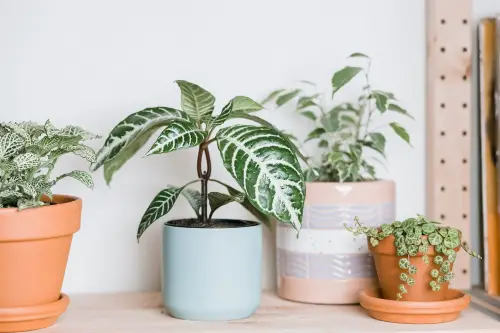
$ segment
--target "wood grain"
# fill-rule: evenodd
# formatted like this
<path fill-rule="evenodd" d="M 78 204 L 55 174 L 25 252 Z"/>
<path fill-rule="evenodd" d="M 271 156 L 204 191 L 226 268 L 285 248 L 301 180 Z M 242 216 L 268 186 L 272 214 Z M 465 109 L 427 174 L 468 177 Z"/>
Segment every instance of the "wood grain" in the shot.
<path fill-rule="evenodd" d="M 426 136 L 427 140 L 427 166 L 426 213 L 429 218 L 441 221 L 446 225 L 460 229 L 463 234 L 463 240 L 470 244 L 471 186 L 471 120 L 472 116 L 471 95 L 471 56 L 472 26 L 471 22 L 472 0 L 426 0 L 427 18 L 427 84 L 426 88 L 427 98 L 427 108 L 426 112 L 427 126 Z M 454 269 L 456 274 L 451 284 L 454 288 L 468 290 L 471 286 L 471 258 L 463 252 L 458 256 Z"/>
<path fill-rule="evenodd" d="M 375 320 L 368 316 L 361 307 L 353 305 L 334 306 L 302 304 L 283 300 L 271 293 L 263 293 L 261 306 L 255 315 L 247 319 L 230 322 L 192 322 L 172 318 L 162 313 L 160 293 L 131 293 L 125 294 L 70 295 L 70 305 L 67 312 L 60 317 L 56 325 L 44 330 L 43 333 L 96 333 L 100 332 L 113 333 L 186 333 L 190 332 L 205 333 L 228 332 L 282 332 L 286 333 L 301 332 L 313 333 L 342 332 L 396 332 L 449 333 L 454 332 L 487 333 L 500 332 L 500 322 L 499 322 L 472 308 L 465 310 L 457 321 L 434 325 L 405 325 L 388 323 Z"/>

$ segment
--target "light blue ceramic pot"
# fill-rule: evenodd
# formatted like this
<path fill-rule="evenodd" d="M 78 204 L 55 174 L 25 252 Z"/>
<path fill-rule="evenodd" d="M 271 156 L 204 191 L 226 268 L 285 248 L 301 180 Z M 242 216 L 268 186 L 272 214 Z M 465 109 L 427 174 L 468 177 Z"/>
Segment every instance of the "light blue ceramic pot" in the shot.
<path fill-rule="evenodd" d="M 203 321 L 219 321 L 239 319 L 249 317 L 256 311 L 260 304 L 261 290 L 262 230 L 261 224 L 254 222 L 230 220 L 223 220 L 227 223 L 240 225 L 240 227 L 224 228 L 195 228 L 175 226 L 176 220 L 165 223 L 163 233 L 163 269 L 162 286 L 164 306 L 169 315 L 181 319 Z"/>

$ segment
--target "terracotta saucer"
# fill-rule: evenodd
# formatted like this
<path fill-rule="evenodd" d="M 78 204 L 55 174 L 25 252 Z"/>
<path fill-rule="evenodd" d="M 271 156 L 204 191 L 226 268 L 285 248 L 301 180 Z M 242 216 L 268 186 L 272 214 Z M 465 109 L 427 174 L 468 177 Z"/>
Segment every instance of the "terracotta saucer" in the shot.
<path fill-rule="evenodd" d="M 60 298 L 54 302 L 35 306 L 25 307 L 0 308 L 0 332 L 21 332 L 35 330 L 48 327 L 54 324 L 58 318 L 66 309 L 69 303 L 69 297 L 65 294 L 61 294 Z"/>
<path fill-rule="evenodd" d="M 410 324 L 429 324 L 449 322 L 457 319 L 461 311 L 467 307 L 470 301 L 469 295 L 460 291 L 452 289 L 448 290 L 445 301 L 427 302 L 414 302 L 398 301 L 382 299 L 378 290 L 374 289 L 368 289 L 360 293 L 360 305 L 367 310 L 369 315 L 378 320 L 395 323 Z"/>

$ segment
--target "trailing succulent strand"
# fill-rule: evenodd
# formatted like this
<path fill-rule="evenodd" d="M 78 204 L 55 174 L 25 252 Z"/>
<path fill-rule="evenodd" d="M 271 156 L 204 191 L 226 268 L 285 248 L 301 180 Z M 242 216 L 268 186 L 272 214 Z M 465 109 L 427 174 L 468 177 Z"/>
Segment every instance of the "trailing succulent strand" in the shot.
<path fill-rule="evenodd" d="M 451 265 L 455 262 L 457 255 L 457 251 L 461 248 L 467 253 L 472 256 L 481 259 L 480 255 L 474 251 L 470 251 L 470 249 L 466 242 L 461 242 L 461 231 L 450 227 L 442 227 L 439 222 L 426 220 L 421 214 L 415 218 L 409 218 L 401 222 L 397 220 L 391 224 L 382 224 L 379 228 L 363 226 L 355 216 L 355 227 L 349 227 L 345 225 L 346 229 L 351 232 L 356 236 L 362 234 L 366 235 L 371 245 L 374 247 L 378 246 L 380 242 L 390 236 L 394 236 L 394 244 L 397 256 L 403 257 L 399 260 L 399 267 L 402 271 L 399 277 L 401 282 L 397 296 L 397 300 L 401 300 L 409 287 L 413 286 L 416 282 L 414 277 L 417 272 L 417 267 L 412 264 L 412 258 L 420 254 L 426 265 L 430 263 L 429 254 L 432 246 L 437 255 L 432 258 L 432 262 L 440 268 L 431 270 L 430 274 L 433 279 L 428 283 L 432 291 L 439 291 L 442 284 L 450 282 L 453 278 L 454 274 L 451 270 Z"/>
<path fill-rule="evenodd" d="M 99 137 L 79 127 L 70 125 L 60 129 L 56 128 L 48 119 L 43 125 L 32 122 L 17 122 L 0 123 L 0 208 L 17 207 L 19 210 L 46 205 L 47 201 L 42 201 L 42 197 L 45 196 L 52 200 L 52 193 L 51 188 L 59 181 L 68 177 L 78 180 L 89 188 L 93 188 L 93 182 L 89 173 L 79 170 L 75 170 L 51 179 L 51 174 L 57 162 L 61 156 L 71 153 L 85 159 L 89 162 L 95 162 L 96 155 L 93 149 L 81 142 Z"/>

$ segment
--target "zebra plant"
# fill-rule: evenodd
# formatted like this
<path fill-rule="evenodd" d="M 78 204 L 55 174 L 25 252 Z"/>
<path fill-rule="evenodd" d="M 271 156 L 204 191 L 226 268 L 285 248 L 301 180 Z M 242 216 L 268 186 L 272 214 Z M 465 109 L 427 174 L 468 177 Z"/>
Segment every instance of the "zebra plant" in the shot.
<path fill-rule="evenodd" d="M 43 125 L 32 122 L 8 123 L 0 123 L 0 208 L 17 207 L 19 210 L 47 205 L 52 198 L 51 188 L 59 181 L 68 177 L 76 179 L 88 187 L 93 189 L 93 182 L 90 174 L 84 171 L 76 170 L 51 178 L 51 174 L 59 158 L 64 155 L 71 153 L 85 159 L 90 162 L 95 162 L 96 155 L 93 149 L 81 142 L 100 137 L 90 133 L 79 127 L 70 125 L 60 129 L 56 128 L 48 119 Z M 42 200 L 45 196 L 50 200 Z"/>
<path fill-rule="evenodd" d="M 217 115 L 213 115 L 215 98 L 212 94 L 196 84 L 181 80 L 176 80 L 181 92 L 181 110 L 168 107 L 150 107 L 132 114 L 120 122 L 112 129 L 103 146 L 98 152 L 96 161 L 91 168 L 93 172 L 103 166 L 105 180 L 109 185 L 115 172 L 141 149 L 158 129 L 163 129 L 146 154 L 150 155 L 167 153 L 186 148 L 198 147 L 197 172 L 197 179 L 179 187 L 169 186 L 159 192 L 144 213 L 138 227 L 137 236 L 138 240 L 150 225 L 168 213 L 182 193 L 197 214 L 197 225 L 208 228 L 212 226 L 212 216 L 217 209 L 232 202 L 238 202 L 264 224 L 270 228 L 270 217 L 284 223 L 289 223 L 299 232 L 301 224 L 305 194 L 305 183 L 297 156 L 304 158 L 293 143 L 271 124 L 254 114 L 264 107 L 247 97 L 237 96 L 230 100 Z M 211 163 L 209 147 L 211 143 L 216 143 L 225 167 L 241 187 L 241 191 L 211 177 Z M 259 126 L 238 124 L 221 128 L 228 120 L 237 118 L 255 121 Z M 208 182 L 214 182 L 224 186 L 228 193 L 208 192 Z M 195 183 L 200 183 L 200 191 L 187 187 Z M 201 168 L 205 161 L 205 169 Z"/>

